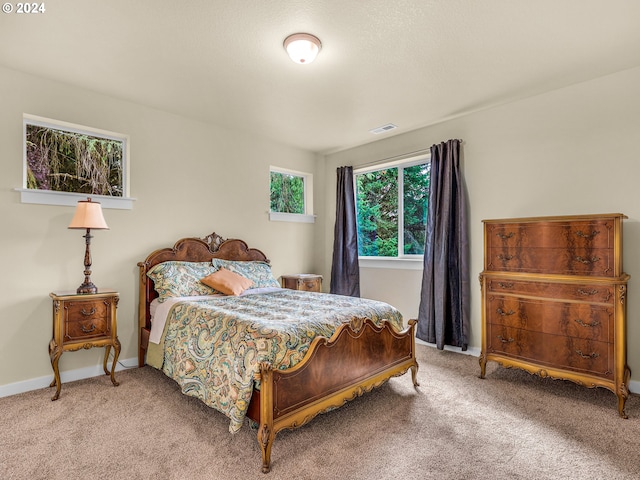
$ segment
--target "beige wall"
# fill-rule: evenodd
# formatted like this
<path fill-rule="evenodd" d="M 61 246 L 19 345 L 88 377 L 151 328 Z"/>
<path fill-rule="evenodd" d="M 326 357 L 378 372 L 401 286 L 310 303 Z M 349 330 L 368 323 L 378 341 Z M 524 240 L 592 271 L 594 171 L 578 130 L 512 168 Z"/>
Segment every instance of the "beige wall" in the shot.
<path fill-rule="evenodd" d="M 52 374 L 47 348 L 52 333 L 50 291 L 74 289 L 83 281 L 84 232 L 66 229 L 73 213 L 73 207 L 22 204 L 16 187 L 22 187 L 22 115 L 27 113 L 131 135 L 131 196 L 137 198 L 132 211 L 105 209 L 104 214 L 110 230 L 93 232 L 92 248 L 93 266 L 92 279 L 97 286 L 116 288 L 121 296 L 118 312 L 118 332 L 122 347 L 121 360 L 137 357 L 137 263 L 154 249 L 172 245 L 175 240 L 188 236 L 203 236 L 214 231 L 225 237 L 241 238 L 265 252 L 272 261 L 274 274 L 317 271 L 313 256 L 316 224 L 269 222 L 267 214 L 269 207 L 269 166 L 274 165 L 316 174 L 314 154 L 261 139 L 93 93 L 81 89 L 0 68 L 0 164 L 2 168 L 0 179 L 0 263 L 3 273 L 0 278 L 0 387 L 31 381 L 30 385 L 40 385 Z M 103 348 L 64 354 L 59 362 L 62 373 L 99 365 Z"/>
<path fill-rule="evenodd" d="M 482 219 L 530 216 L 622 212 L 630 218 L 624 223 L 624 269 L 631 275 L 628 298 L 628 361 L 631 368 L 634 392 L 640 389 L 640 316 L 640 210 L 638 144 L 640 128 L 640 67 L 602 78 L 461 117 L 426 128 L 327 156 L 325 168 L 325 205 L 328 224 L 333 224 L 335 205 L 335 168 L 342 165 L 358 165 L 421 149 L 451 138 L 463 139 L 463 165 L 469 199 L 471 260 L 471 348 L 480 350 L 480 290 L 477 278 L 483 267 Z M 421 275 L 408 270 L 361 269 L 363 296 L 387 298 L 391 288 L 394 296 L 390 301 L 400 307 L 406 317 L 417 316 Z M 333 232 L 325 228 L 325 271 L 329 272 Z"/>

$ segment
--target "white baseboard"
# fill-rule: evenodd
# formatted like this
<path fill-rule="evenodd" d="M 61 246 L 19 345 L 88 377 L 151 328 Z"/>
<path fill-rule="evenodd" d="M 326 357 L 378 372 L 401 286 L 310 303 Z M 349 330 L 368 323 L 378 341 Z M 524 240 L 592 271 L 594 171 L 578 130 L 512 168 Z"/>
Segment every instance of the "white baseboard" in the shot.
<path fill-rule="evenodd" d="M 0 386 L 0 398 L 43 388 L 48 388 L 53 380 L 53 374 L 36 378 Z M 68 371 L 61 372 L 60 377 L 63 384 L 69 382 L 104 375 L 102 364 Z M 116 366 L 116 371 L 120 371 L 125 369 L 138 367 L 138 358 L 127 359 L 119 360 Z"/>

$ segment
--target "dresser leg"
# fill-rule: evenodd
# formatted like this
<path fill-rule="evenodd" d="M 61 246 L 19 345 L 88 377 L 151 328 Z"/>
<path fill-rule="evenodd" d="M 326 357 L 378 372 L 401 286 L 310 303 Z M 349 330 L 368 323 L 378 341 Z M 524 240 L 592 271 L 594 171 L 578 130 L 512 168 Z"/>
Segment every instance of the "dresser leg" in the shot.
<path fill-rule="evenodd" d="M 628 383 L 630 379 L 631 372 L 628 366 L 626 366 L 624 372 L 623 376 L 624 380 L 622 384 L 617 388 L 616 394 L 618 398 L 618 409 L 619 413 L 622 418 L 627 419 L 628 417 L 624 410 L 625 408 L 626 400 L 629 396 Z"/>
<path fill-rule="evenodd" d="M 487 361 L 486 354 L 482 352 L 479 358 L 479 364 L 481 369 L 480 378 L 484 379 L 486 374 L 486 365 Z"/>
<path fill-rule="evenodd" d="M 624 408 L 625 410 L 626 397 L 622 395 L 618 395 L 618 409 L 620 416 L 624 419 L 628 419 L 628 415 L 625 413 Z"/>

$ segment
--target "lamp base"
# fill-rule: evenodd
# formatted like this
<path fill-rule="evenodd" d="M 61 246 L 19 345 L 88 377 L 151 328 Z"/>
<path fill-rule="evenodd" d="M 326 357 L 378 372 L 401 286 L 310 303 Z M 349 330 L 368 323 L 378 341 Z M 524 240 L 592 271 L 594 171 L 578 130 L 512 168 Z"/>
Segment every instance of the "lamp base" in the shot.
<path fill-rule="evenodd" d="M 85 282 L 77 288 L 77 293 L 80 294 L 92 294 L 97 293 L 98 289 L 93 283 L 89 282 Z"/>

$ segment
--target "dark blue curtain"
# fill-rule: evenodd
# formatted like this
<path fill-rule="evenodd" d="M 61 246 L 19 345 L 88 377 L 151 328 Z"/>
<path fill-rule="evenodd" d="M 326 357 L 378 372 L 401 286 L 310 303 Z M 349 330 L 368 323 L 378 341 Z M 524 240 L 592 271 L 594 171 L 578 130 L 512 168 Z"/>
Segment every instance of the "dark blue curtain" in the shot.
<path fill-rule="evenodd" d="M 334 242 L 330 288 L 330 293 L 358 297 L 360 296 L 357 230 L 353 174 L 353 167 L 347 166 L 337 168 L 337 182 L 336 215 L 334 234 Z"/>
<path fill-rule="evenodd" d="M 430 187 L 424 258 L 424 267 L 416 337 L 436 345 L 438 349 L 443 349 L 445 345 L 460 347 L 464 350 L 468 348 L 470 303 L 469 267 L 468 263 L 469 253 L 466 198 L 464 182 L 460 166 L 460 140 L 450 140 L 431 147 Z"/>

